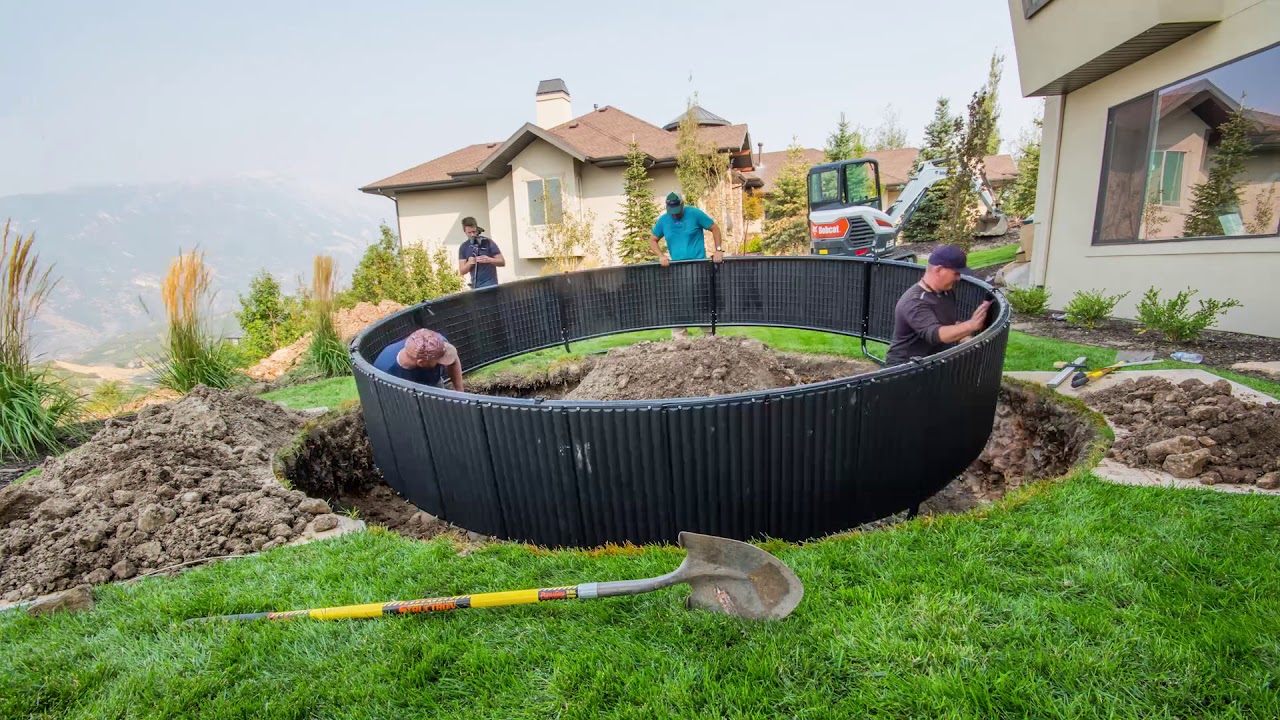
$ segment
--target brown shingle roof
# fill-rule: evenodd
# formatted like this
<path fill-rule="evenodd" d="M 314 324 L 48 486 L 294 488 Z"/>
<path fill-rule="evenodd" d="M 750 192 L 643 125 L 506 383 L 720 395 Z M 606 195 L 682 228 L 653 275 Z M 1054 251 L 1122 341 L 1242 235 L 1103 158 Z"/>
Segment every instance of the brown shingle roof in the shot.
<path fill-rule="evenodd" d="M 642 151 L 656 160 L 674 160 L 676 152 L 676 132 L 669 132 L 614 107 L 606 105 L 546 131 L 556 136 L 591 161 L 624 156 L 633 137 Z M 474 171 L 505 143 L 500 142 L 472 145 L 361 188 L 365 192 L 453 181 L 452 173 Z M 700 127 L 699 136 L 716 144 L 719 150 L 740 150 L 748 143 L 747 125 Z"/>
<path fill-rule="evenodd" d="M 868 152 L 866 157 L 876 159 L 879 164 L 882 185 L 889 189 L 899 187 L 906 184 L 919 151 L 917 147 Z M 777 151 L 762 154 L 753 174 L 763 182 L 760 191 L 767 193 L 771 191 L 778 175 L 786 161 L 787 151 Z M 985 158 L 986 174 L 990 183 L 999 186 L 1013 179 L 1017 173 L 1013 158 L 1008 155 L 993 155 Z M 804 154 L 809 167 L 825 162 L 825 156 L 822 150 L 804 149 Z"/>
<path fill-rule="evenodd" d="M 431 183 L 447 182 L 453 179 L 449 174 L 472 171 L 498 147 L 500 143 L 482 143 L 469 146 L 365 186 L 360 189 L 366 191 Z"/>

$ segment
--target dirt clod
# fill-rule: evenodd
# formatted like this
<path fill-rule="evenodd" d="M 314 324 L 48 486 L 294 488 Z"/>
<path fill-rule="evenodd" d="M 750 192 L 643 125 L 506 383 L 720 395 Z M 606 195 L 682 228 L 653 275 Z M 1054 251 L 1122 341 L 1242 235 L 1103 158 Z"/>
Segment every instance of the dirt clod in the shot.
<path fill-rule="evenodd" d="M 1275 468 L 1280 452 L 1280 404 L 1260 405 L 1243 401 L 1233 396 L 1231 384 L 1223 379 L 1210 384 L 1193 379 L 1174 384 L 1164 378 L 1149 376 L 1123 382 L 1087 396 L 1086 400 L 1105 414 L 1119 430 L 1117 439 L 1108 455 L 1130 467 L 1159 467 L 1178 478 L 1199 478 L 1202 484 L 1255 484 L 1266 489 L 1261 483 Z"/>
<path fill-rule="evenodd" d="M 65 455 L 48 461 L 41 474 L 18 486 L 0 489 L 0 597 L 9 602 L 78 586 L 132 577 L 140 573 L 192 560 L 242 552 L 251 546 L 250 538 L 272 532 L 279 538 L 290 537 L 304 493 L 285 489 L 272 475 L 268 459 L 276 449 L 290 442 L 301 425 L 301 417 L 270 402 L 243 395 L 200 387 L 171 404 L 144 407 L 135 419 L 111 420 L 89 441 Z"/>
<path fill-rule="evenodd" d="M 28 614 L 32 616 L 40 616 L 52 614 L 56 612 L 81 612 L 94 608 L 94 602 L 91 590 L 88 585 L 81 585 L 69 590 L 63 591 L 41 599 L 31 605 L 27 609 Z"/>
<path fill-rule="evenodd" d="M 569 400 L 633 400 L 713 396 L 791 386 L 855 375 L 876 369 L 872 363 L 841 358 L 822 358 L 777 353 L 758 340 L 743 337 L 708 336 L 699 338 L 684 338 L 661 342 L 643 342 L 613 350 L 598 360 L 577 386 L 564 396 Z"/>

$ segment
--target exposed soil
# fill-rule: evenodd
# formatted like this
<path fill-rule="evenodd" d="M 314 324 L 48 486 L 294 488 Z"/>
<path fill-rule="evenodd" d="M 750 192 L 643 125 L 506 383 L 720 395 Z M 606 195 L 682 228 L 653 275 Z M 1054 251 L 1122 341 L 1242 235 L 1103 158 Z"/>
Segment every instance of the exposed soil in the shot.
<path fill-rule="evenodd" d="M 336 312 L 334 318 L 335 328 L 344 342 L 348 342 L 369 325 L 386 316 L 403 309 L 404 306 L 390 300 L 384 300 L 376 305 L 366 302 L 361 302 L 351 308 Z M 298 365 L 310 346 L 311 336 L 310 332 L 292 344 L 279 349 L 244 371 L 251 379 L 262 382 L 270 382 L 278 379 Z"/>
<path fill-rule="evenodd" d="M 408 537 L 428 539 L 451 529 L 450 525 L 419 509 L 388 486 L 374 463 L 372 451 L 365 429 L 362 409 L 330 414 L 309 423 L 295 443 L 277 455 L 275 468 L 278 475 L 309 495 L 325 499 L 337 510 L 352 512 L 361 520 L 382 526 Z"/>
<path fill-rule="evenodd" d="M 110 419 L 93 438 L 76 449 L 44 464 L 42 474 L 19 485 L 0 489 L 0 599 L 19 600 L 84 584 L 98 584 L 190 561 L 274 547 L 294 539 L 330 511 L 324 503 L 282 486 L 271 473 L 270 455 L 291 441 L 302 424 L 302 416 L 260 399 L 199 387 L 173 404 L 144 407 L 135 418 Z"/>
<path fill-rule="evenodd" d="M 1081 344 L 1110 347 L 1120 349 L 1155 350 L 1157 359 L 1168 359 L 1173 352 L 1190 351 L 1203 355 L 1205 364 L 1229 369 L 1233 363 L 1253 361 L 1270 361 L 1280 359 L 1280 339 L 1228 332 L 1206 330 L 1199 341 L 1194 343 L 1172 343 L 1167 341 L 1162 334 L 1152 331 L 1139 334 L 1142 324 L 1124 319 L 1108 319 L 1092 330 L 1054 319 L 1050 313 L 1043 316 L 1016 315 L 1014 329 L 1030 334 Z M 1257 373 L 1257 377 L 1268 378 Z"/>
<path fill-rule="evenodd" d="M 1198 380 L 1188 380 L 1176 385 L 1162 378 L 1150 376 L 1124 382 L 1089 395 L 1086 401 L 1103 411 L 1120 431 L 1108 455 L 1131 467 L 1156 467 L 1180 478 L 1199 478 L 1201 483 L 1255 484 L 1266 489 L 1280 488 L 1280 404 L 1260 405 L 1242 401 L 1232 396 L 1232 385 L 1224 379 L 1208 385 Z"/>
<path fill-rule="evenodd" d="M 1067 403 L 1050 391 L 1035 385 L 1006 379 L 1001 386 L 991 437 L 977 460 L 959 477 L 921 505 L 921 513 L 940 514 L 964 512 L 1002 497 L 1008 492 L 1032 481 L 1063 475 L 1088 455 L 1097 437 L 1094 422 L 1082 410 Z"/>
<path fill-rule="evenodd" d="M 3 488 L 37 467 L 56 454 L 45 451 L 36 455 L 20 457 L 5 456 L 0 459 L 0 488 Z M 62 452 L 79 447 L 105 426 L 106 420 L 94 420 L 76 424 L 60 437 L 64 447 Z M 123 415 L 118 418 L 124 421 L 132 419 L 135 415 Z"/>
<path fill-rule="evenodd" d="M 616 349 L 596 360 L 577 385 L 563 395 L 567 400 L 634 400 L 714 396 L 798 385 L 860 374 L 877 369 L 871 362 L 837 358 L 817 358 L 775 352 L 761 341 L 741 337 L 711 336 L 658 342 L 644 342 Z"/>

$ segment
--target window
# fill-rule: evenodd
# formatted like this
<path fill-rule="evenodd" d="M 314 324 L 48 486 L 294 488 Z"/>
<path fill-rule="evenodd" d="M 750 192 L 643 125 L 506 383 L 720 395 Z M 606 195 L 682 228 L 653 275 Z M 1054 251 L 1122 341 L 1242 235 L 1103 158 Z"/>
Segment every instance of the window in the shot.
<path fill-rule="evenodd" d="M 1109 112 L 1093 242 L 1099 244 L 1210 237 L 1276 235 L 1280 224 L 1280 82 L 1280 46 L 1274 46 L 1112 108 Z"/>
<path fill-rule="evenodd" d="M 839 202 L 839 176 L 837 170 L 832 169 L 809 175 L 809 200 L 811 205 L 815 206 Z"/>
<path fill-rule="evenodd" d="M 1148 202 L 1153 202 L 1159 205 L 1177 207 L 1181 203 L 1182 173 L 1185 152 L 1169 151 L 1157 151 L 1152 153 L 1147 182 L 1147 194 Z"/>
<path fill-rule="evenodd" d="M 860 163 L 852 165 L 845 166 L 846 191 L 848 195 L 848 205 L 874 205 L 878 208 L 879 195 L 877 178 L 871 163 Z"/>
<path fill-rule="evenodd" d="M 561 191 L 561 183 L 559 178 L 547 178 L 527 182 L 529 201 L 529 210 L 530 224 L 536 226 L 544 225 L 548 223 L 559 223 L 563 218 L 563 199 Z M 548 201 L 550 205 L 549 212 L 547 207 Z"/>

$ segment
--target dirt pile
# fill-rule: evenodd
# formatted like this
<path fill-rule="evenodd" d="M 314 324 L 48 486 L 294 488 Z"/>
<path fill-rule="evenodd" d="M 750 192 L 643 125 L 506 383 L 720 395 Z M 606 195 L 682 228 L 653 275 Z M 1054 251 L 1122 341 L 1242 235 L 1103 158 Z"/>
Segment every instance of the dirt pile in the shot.
<path fill-rule="evenodd" d="M 1192 378 L 1176 385 L 1163 378 L 1151 376 L 1125 382 L 1088 396 L 1088 402 L 1103 412 L 1120 431 L 1108 456 L 1132 467 L 1156 467 L 1180 478 L 1198 478 L 1204 484 L 1228 483 L 1251 484 L 1267 489 L 1280 488 L 1280 404 L 1260 405 L 1233 397 L 1231 384 L 1223 379 L 1209 385 Z"/>
<path fill-rule="evenodd" d="M 403 305 L 390 300 L 384 300 L 376 305 L 366 302 L 362 302 L 349 309 L 337 311 L 334 318 L 335 328 L 344 342 L 348 342 L 369 325 L 386 316 L 403 309 Z M 296 366 L 301 360 L 310 346 L 312 336 L 308 333 L 292 344 L 279 349 L 243 372 L 251 378 L 261 382 L 268 382 L 278 379 Z"/>
<path fill-rule="evenodd" d="M 791 386 L 860 374 L 875 369 L 871 363 L 840 358 L 819 358 L 776 353 L 761 341 L 740 337 L 711 336 L 658 342 L 644 342 L 612 350 L 597 360 L 578 385 L 564 396 L 566 400 L 630 400 L 713 396 Z"/>
<path fill-rule="evenodd" d="M 297 538 L 314 519 L 337 521 L 324 502 L 285 488 L 271 475 L 271 454 L 291 441 L 302 424 L 299 415 L 257 398 L 200 387 L 172 404 L 143 407 L 135 419 L 112 420 L 86 444 L 45 464 L 42 474 L 19 485 L 0 489 L 0 597 L 10 602 L 86 583 L 98 584 L 189 561 L 270 548 Z"/>
<path fill-rule="evenodd" d="M 361 410 L 354 410 L 327 415 L 308 424 L 296 443 L 278 454 L 275 461 L 276 474 L 313 497 L 326 498 L 334 509 L 353 511 L 364 521 L 382 526 L 408 537 L 427 539 L 450 529 L 449 525 L 422 511 L 402 497 L 386 484 L 374 461 Z"/>
<path fill-rule="evenodd" d="M 1094 423 L 1082 410 L 1063 402 L 1051 392 L 1034 385 L 1005 380 L 1001 387 L 991 436 L 979 457 L 963 474 L 922 505 L 922 512 L 939 513 L 963 512 L 979 505 L 999 498 L 1008 492 L 1032 481 L 1064 475 L 1087 455 L 1098 435 Z"/>

